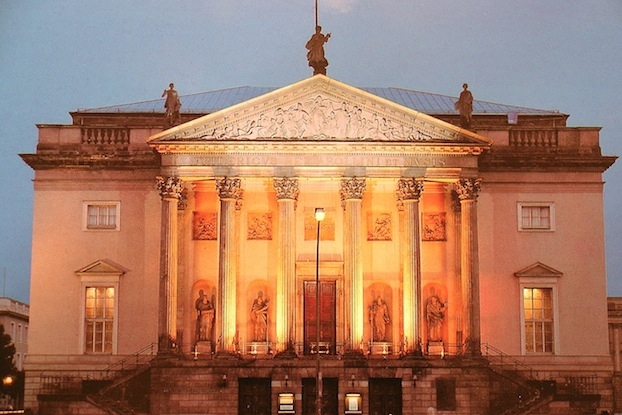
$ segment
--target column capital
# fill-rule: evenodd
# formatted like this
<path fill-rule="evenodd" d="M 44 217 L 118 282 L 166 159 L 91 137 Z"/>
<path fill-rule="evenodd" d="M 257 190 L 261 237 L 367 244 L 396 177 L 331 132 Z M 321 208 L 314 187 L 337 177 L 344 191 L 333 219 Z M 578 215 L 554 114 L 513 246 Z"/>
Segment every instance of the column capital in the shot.
<path fill-rule="evenodd" d="M 404 178 L 399 180 L 398 180 L 396 193 L 396 197 L 399 202 L 402 202 L 406 200 L 417 200 L 419 199 L 424 188 L 424 183 L 422 179 L 408 178 Z"/>
<path fill-rule="evenodd" d="M 454 185 L 454 190 L 457 194 L 460 201 L 469 200 L 475 201 L 481 188 L 481 178 L 460 178 Z"/>
<path fill-rule="evenodd" d="M 350 199 L 362 199 L 363 194 L 366 188 L 366 183 L 365 179 L 359 179 L 355 177 L 350 178 L 345 178 L 341 180 L 341 188 L 340 192 L 341 200 L 344 201 Z"/>
<path fill-rule="evenodd" d="M 158 190 L 160 195 L 162 199 L 175 199 L 180 200 L 182 197 L 182 193 L 184 189 L 182 179 L 175 177 L 166 177 L 158 176 L 156 178 Z"/>
<path fill-rule="evenodd" d="M 232 178 L 224 177 L 224 178 L 216 180 L 216 188 L 218 192 L 220 199 L 235 199 L 236 201 L 242 198 L 241 180 L 238 178 Z"/>
<path fill-rule="evenodd" d="M 285 177 L 283 178 L 274 178 L 273 182 L 273 186 L 276 192 L 278 200 L 289 199 L 297 201 L 299 193 L 298 183 L 298 179 L 293 179 Z"/>

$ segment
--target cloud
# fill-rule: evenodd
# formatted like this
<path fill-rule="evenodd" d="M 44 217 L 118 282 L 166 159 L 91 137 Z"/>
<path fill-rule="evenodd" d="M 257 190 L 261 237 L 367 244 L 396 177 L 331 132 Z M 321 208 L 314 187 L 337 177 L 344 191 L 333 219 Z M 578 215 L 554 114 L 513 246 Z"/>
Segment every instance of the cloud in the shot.
<path fill-rule="evenodd" d="M 330 10 L 340 13 L 345 13 L 350 11 L 358 0 L 324 0 L 324 7 Z M 322 5 L 319 6 L 322 7 Z"/>

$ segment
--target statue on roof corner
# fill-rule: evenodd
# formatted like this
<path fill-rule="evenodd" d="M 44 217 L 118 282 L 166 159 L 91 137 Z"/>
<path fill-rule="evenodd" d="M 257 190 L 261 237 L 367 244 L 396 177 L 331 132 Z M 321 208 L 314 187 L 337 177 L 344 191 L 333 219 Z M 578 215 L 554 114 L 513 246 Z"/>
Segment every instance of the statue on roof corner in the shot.
<path fill-rule="evenodd" d="M 324 49 L 324 45 L 331 36 L 331 32 L 325 35 L 321 33 L 322 27 L 317 24 L 315 32 L 306 44 L 308 65 L 314 69 L 313 75 L 317 75 L 319 74 L 326 75 L 326 68 L 329 64 L 325 57 Z"/>
<path fill-rule="evenodd" d="M 166 97 L 165 101 L 164 106 L 166 110 L 165 113 L 166 127 L 169 128 L 181 124 L 181 117 L 180 113 L 181 103 L 177 92 L 174 88 L 174 84 L 170 82 L 168 91 L 165 89 L 161 97 Z"/>
<path fill-rule="evenodd" d="M 460 117 L 460 126 L 467 129 L 471 127 L 472 122 L 473 102 L 473 98 L 472 94 L 468 89 L 468 84 L 464 83 L 463 86 L 463 90 L 460 95 L 458 101 L 454 105 L 455 109 L 459 111 Z"/>

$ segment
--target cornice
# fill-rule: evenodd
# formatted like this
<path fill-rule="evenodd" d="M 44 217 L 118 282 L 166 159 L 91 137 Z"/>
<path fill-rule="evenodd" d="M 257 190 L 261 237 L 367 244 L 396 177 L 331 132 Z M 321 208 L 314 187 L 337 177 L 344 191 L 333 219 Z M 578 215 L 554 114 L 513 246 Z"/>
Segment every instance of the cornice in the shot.
<path fill-rule="evenodd" d="M 114 170 L 131 170 L 158 169 L 160 165 L 160 157 L 156 154 L 126 155 L 91 154 L 20 154 L 20 157 L 34 170 L 59 169 L 78 169 L 97 170 L 101 169 Z"/>

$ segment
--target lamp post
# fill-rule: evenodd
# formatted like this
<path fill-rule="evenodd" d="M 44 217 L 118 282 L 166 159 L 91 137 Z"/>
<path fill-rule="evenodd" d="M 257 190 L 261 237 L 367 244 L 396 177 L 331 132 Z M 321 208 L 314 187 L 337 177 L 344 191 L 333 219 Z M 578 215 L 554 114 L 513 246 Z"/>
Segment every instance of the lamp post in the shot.
<path fill-rule="evenodd" d="M 319 272 L 319 256 L 320 234 L 320 223 L 325 217 L 325 212 L 323 208 L 315 208 L 315 218 L 317 222 L 316 253 L 316 333 L 316 389 L 317 393 L 316 400 L 316 411 L 317 415 L 321 415 L 322 391 L 322 377 L 320 369 L 320 295 Z"/>

